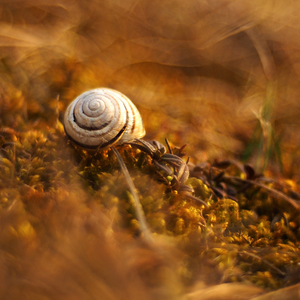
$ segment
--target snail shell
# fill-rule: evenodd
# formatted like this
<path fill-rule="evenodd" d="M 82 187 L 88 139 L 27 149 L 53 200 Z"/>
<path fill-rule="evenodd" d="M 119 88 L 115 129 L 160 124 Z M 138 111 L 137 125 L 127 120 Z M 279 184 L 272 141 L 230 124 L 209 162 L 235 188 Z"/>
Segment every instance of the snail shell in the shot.
<path fill-rule="evenodd" d="M 140 114 L 134 104 L 124 95 L 116 90 L 105 88 L 98 88 L 86 92 L 78 96 L 68 107 L 65 113 L 64 120 L 64 125 L 65 133 L 73 143 L 85 149 L 95 150 L 108 148 L 114 145 L 132 141 L 137 138 L 141 138 L 146 134 Z"/>

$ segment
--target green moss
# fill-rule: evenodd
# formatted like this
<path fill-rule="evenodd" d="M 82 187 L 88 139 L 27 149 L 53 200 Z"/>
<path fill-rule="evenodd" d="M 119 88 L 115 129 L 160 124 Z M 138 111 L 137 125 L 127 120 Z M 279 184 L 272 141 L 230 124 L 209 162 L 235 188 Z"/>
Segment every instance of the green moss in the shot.
<path fill-rule="evenodd" d="M 216 278 L 222 275 L 226 282 L 250 281 L 259 286 L 275 289 L 286 285 L 285 277 L 287 268 L 291 272 L 300 264 L 299 241 L 299 226 L 290 207 L 284 205 L 266 191 L 254 185 L 235 195 L 237 200 L 217 196 L 213 189 L 230 186 L 238 191 L 242 184 L 238 181 L 232 181 L 230 176 L 236 176 L 243 179 L 243 174 L 232 166 L 222 176 L 221 171 L 214 170 L 217 181 L 213 181 L 211 186 L 199 178 L 191 177 L 185 183 L 194 189 L 196 196 L 208 203 L 207 209 L 200 203 L 172 189 L 170 184 L 172 179 L 157 170 L 150 157 L 144 153 L 129 146 L 124 146 L 119 149 L 128 168 L 139 196 L 148 225 L 155 236 L 162 236 L 166 239 L 173 238 L 178 247 L 183 253 L 181 266 L 177 271 L 185 285 L 189 285 L 203 277 L 203 270 L 214 273 Z M 112 152 L 108 150 L 100 153 L 88 153 L 69 144 L 61 127 L 57 126 L 45 132 L 34 130 L 18 134 L 12 130 L 4 131 L 1 137 L 2 153 L 0 168 L 0 206 L 1 214 L 9 210 L 12 205 L 19 205 L 13 224 L 4 229 L 3 247 L 15 254 L 16 249 L 6 246 L 15 243 L 27 247 L 46 233 L 45 220 L 50 220 L 55 228 L 55 218 L 51 220 L 58 202 L 64 203 L 64 199 L 69 199 L 74 203 L 80 203 L 83 211 L 89 211 L 89 207 L 96 205 L 111 222 L 113 232 L 125 231 L 130 236 L 139 237 L 140 227 L 136 217 L 135 206 L 117 161 Z M 270 182 L 269 187 L 273 188 L 274 184 Z"/>

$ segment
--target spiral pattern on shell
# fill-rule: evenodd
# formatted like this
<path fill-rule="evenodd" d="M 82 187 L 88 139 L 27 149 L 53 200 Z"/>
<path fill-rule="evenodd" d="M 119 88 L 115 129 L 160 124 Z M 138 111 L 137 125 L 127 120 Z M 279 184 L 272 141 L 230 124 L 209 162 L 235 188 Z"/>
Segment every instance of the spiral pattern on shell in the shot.
<path fill-rule="evenodd" d="M 132 141 L 137 138 L 141 138 L 146 134 L 140 114 L 134 104 L 124 95 L 116 90 L 105 88 L 98 88 L 86 92 L 78 96 L 68 107 L 65 113 L 64 120 L 64 125 L 65 133 L 73 143 L 83 148 L 92 150 L 109 148 L 114 145 Z"/>

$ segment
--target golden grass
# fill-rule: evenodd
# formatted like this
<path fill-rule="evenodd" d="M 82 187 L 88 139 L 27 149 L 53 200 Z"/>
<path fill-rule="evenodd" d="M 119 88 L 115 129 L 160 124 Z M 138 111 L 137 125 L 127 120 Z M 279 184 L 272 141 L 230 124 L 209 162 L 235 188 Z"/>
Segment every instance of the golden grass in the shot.
<path fill-rule="evenodd" d="M 156 247 L 150 248 L 138 239 L 139 228 L 131 201 L 113 158 L 105 162 L 105 154 L 100 154 L 92 163 L 85 155 L 82 159 L 65 139 L 61 124 L 63 113 L 69 102 L 82 92 L 95 87 L 107 86 L 121 91 L 136 103 L 143 117 L 147 132 L 146 139 L 163 142 L 166 137 L 174 145 L 188 144 L 186 151 L 193 164 L 224 158 L 251 163 L 276 181 L 264 183 L 271 189 L 277 189 L 289 197 L 293 197 L 291 190 L 299 191 L 300 101 L 299 77 L 300 71 L 300 29 L 299 18 L 300 4 L 296 1 L 225 1 L 182 1 L 114 0 L 109 1 L 49 0 L 0 0 L 0 143 L 1 147 L 0 202 L 1 241 L 0 246 L 0 299 L 197 299 L 200 290 L 206 292 L 206 286 L 229 282 L 253 283 L 266 289 L 274 290 L 299 282 L 299 224 L 296 212 L 281 198 L 253 186 L 235 202 L 229 199 L 209 198 L 206 188 L 197 181 L 194 187 L 211 204 L 208 210 L 173 193 L 165 195 L 165 188 L 152 173 L 139 168 L 131 161 L 133 180 L 139 192 L 148 223 L 154 233 Z M 249 299 L 266 290 L 242 287 Z M 244 174 L 231 167 L 225 174 L 243 179 Z M 232 293 L 240 294 L 239 287 L 231 285 Z M 218 291 L 227 291 L 223 284 Z"/>

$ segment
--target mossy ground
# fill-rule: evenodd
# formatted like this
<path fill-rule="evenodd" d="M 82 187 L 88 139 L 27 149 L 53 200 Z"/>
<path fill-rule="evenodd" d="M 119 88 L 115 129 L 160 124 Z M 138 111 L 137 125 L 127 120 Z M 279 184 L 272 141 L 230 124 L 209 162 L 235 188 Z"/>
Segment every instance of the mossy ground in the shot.
<path fill-rule="evenodd" d="M 183 299 L 190 291 L 226 283 L 252 283 L 267 292 L 300 283 L 299 225 L 300 162 L 299 109 L 299 44 L 299 3 L 295 1 L 283 5 L 281 1 L 188 1 L 184 7 L 181 0 L 169 2 L 116 0 L 112 1 L 0 1 L 0 160 L 0 299 L 83 299 L 103 299 Z M 114 88 L 126 94 L 139 108 L 147 131 L 146 140 L 157 140 L 163 144 L 166 137 L 173 147 L 187 144 L 185 158 L 190 157 L 190 177 L 186 182 L 207 205 L 189 199 L 168 185 L 169 179 L 162 181 L 163 171 L 158 170 L 147 155 L 127 145 L 118 147 L 135 185 L 154 239 L 152 247 L 143 240 L 133 201 L 116 158 L 110 150 L 91 154 L 75 148 L 66 139 L 62 125 L 64 112 L 68 104 L 83 91 L 102 86 Z"/>
<path fill-rule="evenodd" d="M 247 186 L 239 192 L 240 187 L 238 182 L 226 182 L 227 186 L 237 190 L 234 200 L 227 197 L 216 196 L 211 187 L 221 186 L 220 179 L 210 181 L 210 188 L 200 178 L 190 177 L 186 183 L 194 188 L 196 196 L 206 201 L 208 209 L 199 202 L 190 200 L 160 181 L 161 177 L 146 154 L 127 145 L 118 147 L 127 165 L 136 188 L 149 226 L 155 238 L 162 240 L 171 247 L 177 247 L 177 260 L 172 269 L 183 290 L 201 281 L 208 285 L 227 282 L 249 282 L 269 290 L 278 289 L 299 282 L 300 246 L 299 212 L 281 196 L 291 194 L 291 184 L 294 191 L 298 187 L 291 180 L 280 184 L 274 181 L 266 182 L 265 186 L 281 194 L 274 196 L 270 191 L 254 185 Z M 1 172 L 0 176 L 1 190 L 0 197 L 2 227 L 1 249 L 9 261 L 6 265 L 12 278 L 22 276 L 24 266 L 20 266 L 17 262 L 38 255 L 39 249 L 51 247 L 51 243 L 59 243 L 60 239 L 65 239 L 63 223 L 74 222 L 73 218 L 79 213 L 80 218 L 94 213 L 95 208 L 100 217 L 108 222 L 106 229 L 122 245 L 127 247 L 136 240 L 141 240 L 139 223 L 136 219 L 134 204 L 115 156 L 109 149 L 98 153 L 89 153 L 71 145 L 65 136 L 61 122 L 57 121 L 56 125 L 46 130 L 15 131 L 9 128 L 3 128 L 1 132 Z M 232 165 L 223 170 L 208 165 L 202 170 L 208 169 L 216 174 L 223 173 L 223 185 L 230 177 L 245 179 L 245 172 Z M 161 267 L 157 269 L 148 261 L 146 270 L 136 270 L 143 273 L 141 278 L 155 286 L 161 286 L 166 278 L 159 283 L 151 277 L 161 275 Z M 72 240 L 72 233 L 67 229 L 68 238 Z M 198 167 L 191 165 L 191 174 Z M 98 252 L 96 248 L 85 250 Z"/>

